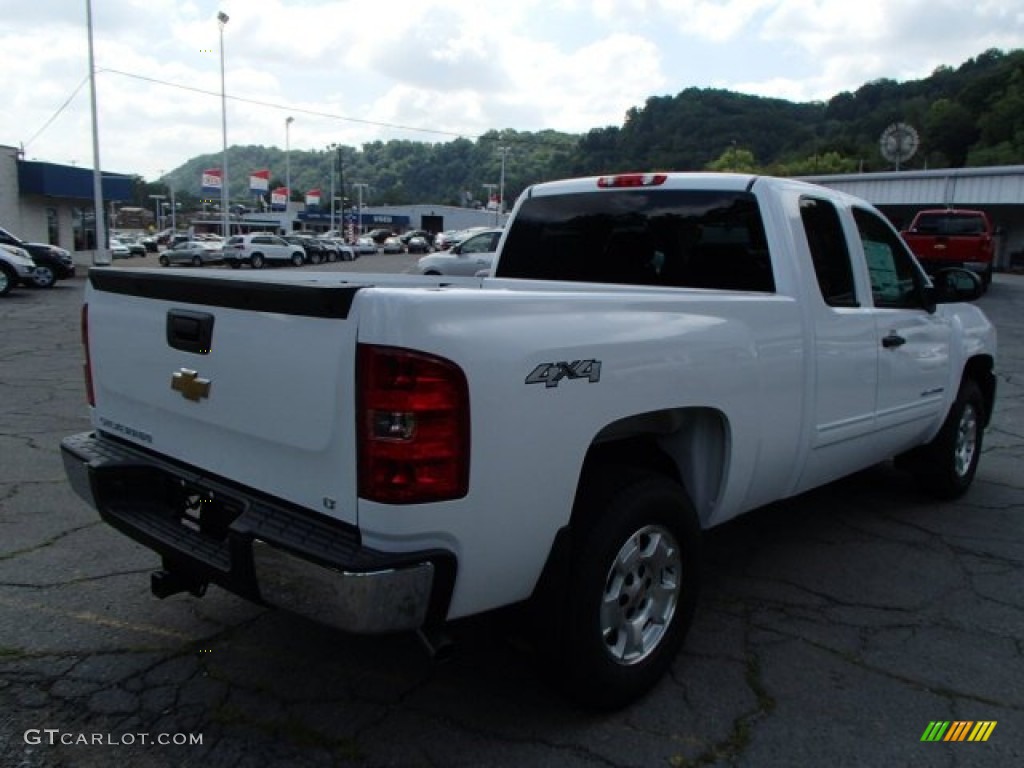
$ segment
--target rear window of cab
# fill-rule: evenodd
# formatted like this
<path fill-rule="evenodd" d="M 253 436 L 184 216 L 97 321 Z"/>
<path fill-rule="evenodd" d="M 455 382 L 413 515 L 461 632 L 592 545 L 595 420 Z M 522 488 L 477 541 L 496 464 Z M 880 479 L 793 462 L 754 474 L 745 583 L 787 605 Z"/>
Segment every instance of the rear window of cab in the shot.
<path fill-rule="evenodd" d="M 505 240 L 495 277 L 772 292 L 775 283 L 759 207 L 753 194 L 733 191 L 624 189 L 599 192 L 530 197 L 522 202 Z"/>

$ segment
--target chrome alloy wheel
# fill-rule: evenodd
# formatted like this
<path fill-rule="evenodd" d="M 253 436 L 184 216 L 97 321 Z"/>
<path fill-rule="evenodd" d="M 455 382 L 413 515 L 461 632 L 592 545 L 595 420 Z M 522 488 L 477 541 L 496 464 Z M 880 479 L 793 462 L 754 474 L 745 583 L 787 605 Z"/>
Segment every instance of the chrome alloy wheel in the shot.
<path fill-rule="evenodd" d="M 682 587 L 681 580 L 682 566 L 678 544 L 669 529 L 659 525 L 648 525 L 636 531 L 623 543 L 608 572 L 600 609 L 600 627 L 605 649 L 618 664 L 631 665 L 643 661 L 657 648 L 673 618 Z"/>
<path fill-rule="evenodd" d="M 977 449 L 979 424 L 977 411 L 971 403 L 966 402 L 957 427 L 954 449 L 954 469 L 957 476 L 962 477 L 966 476 L 970 469 Z"/>

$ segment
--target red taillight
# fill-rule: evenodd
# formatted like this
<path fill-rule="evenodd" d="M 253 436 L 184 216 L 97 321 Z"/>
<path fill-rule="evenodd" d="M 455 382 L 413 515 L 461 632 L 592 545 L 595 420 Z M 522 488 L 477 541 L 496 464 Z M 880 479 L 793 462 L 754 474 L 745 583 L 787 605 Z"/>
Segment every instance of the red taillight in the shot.
<path fill-rule="evenodd" d="M 634 174 L 622 174 L 609 176 L 605 176 L 598 178 L 597 184 L 599 188 L 627 188 L 657 186 L 663 184 L 667 179 L 667 174 Z"/>
<path fill-rule="evenodd" d="M 432 355 L 399 348 L 359 345 L 357 355 L 359 496 L 382 503 L 409 504 L 462 498 L 468 491 L 470 438 L 468 387 L 462 370 L 452 362 Z"/>
<path fill-rule="evenodd" d="M 89 340 L 88 303 L 82 305 L 81 316 L 81 335 L 84 352 L 85 360 L 83 368 L 84 372 L 87 401 L 90 406 L 95 406 L 95 396 L 93 384 Z"/>

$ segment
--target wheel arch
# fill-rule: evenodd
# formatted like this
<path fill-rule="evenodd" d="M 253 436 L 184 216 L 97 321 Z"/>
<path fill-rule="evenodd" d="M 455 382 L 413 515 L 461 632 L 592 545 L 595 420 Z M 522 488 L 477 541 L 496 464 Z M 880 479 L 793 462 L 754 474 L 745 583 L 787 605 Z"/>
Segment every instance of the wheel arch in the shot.
<path fill-rule="evenodd" d="M 577 488 L 577 496 L 582 486 L 592 474 L 612 465 L 646 469 L 665 476 L 681 484 L 689 497 L 703 527 L 710 518 L 721 493 L 728 463 L 729 427 L 727 417 L 717 409 L 701 407 L 689 407 L 654 411 L 623 418 L 609 424 L 598 432 L 587 451 Z"/>
<path fill-rule="evenodd" d="M 990 423 L 995 402 L 996 388 L 996 380 L 994 368 L 994 358 L 990 355 L 977 355 L 967 360 L 962 377 L 962 381 L 969 379 L 975 381 L 981 391 L 984 401 L 985 409 L 983 426 L 987 427 Z"/>

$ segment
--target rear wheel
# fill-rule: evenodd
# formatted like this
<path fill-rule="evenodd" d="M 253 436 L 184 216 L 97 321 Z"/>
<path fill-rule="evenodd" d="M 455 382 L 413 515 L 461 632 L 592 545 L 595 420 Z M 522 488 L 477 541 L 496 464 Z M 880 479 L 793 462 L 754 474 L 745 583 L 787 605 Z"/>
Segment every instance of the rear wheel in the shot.
<path fill-rule="evenodd" d="M 898 458 L 898 465 L 912 473 L 920 486 L 926 493 L 940 499 L 953 499 L 962 496 L 972 484 L 981 455 L 985 417 L 985 405 L 981 390 L 973 379 L 965 379 L 939 433 L 931 442 Z"/>
<path fill-rule="evenodd" d="M 328 263 L 332 263 L 336 262 L 338 258 L 338 254 L 334 251 L 328 251 L 326 259 Z"/>
<path fill-rule="evenodd" d="M 700 581 L 700 527 L 691 503 L 681 485 L 657 473 L 612 465 L 590 474 L 579 494 L 574 515 L 570 561 L 563 584 L 548 584 L 551 588 L 563 590 L 543 624 L 549 628 L 551 649 L 543 652 L 555 677 L 568 695 L 586 707 L 608 709 L 624 706 L 646 692 L 667 672 L 678 653 L 693 617 Z"/>
<path fill-rule="evenodd" d="M 192 258 L 192 265 L 196 267 L 200 267 L 202 266 L 202 262 L 201 258 L 197 255 Z"/>
<path fill-rule="evenodd" d="M 161 254 L 158 259 L 160 265 L 165 267 L 169 266 L 169 258 L 165 255 Z"/>
<path fill-rule="evenodd" d="M 233 260 L 229 262 L 228 261 L 230 268 L 234 269 L 238 269 L 242 266 L 241 265 L 237 260 Z"/>
<path fill-rule="evenodd" d="M 252 269 L 263 269 L 265 262 L 263 255 L 258 253 L 250 255 L 249 262 Z"/>

